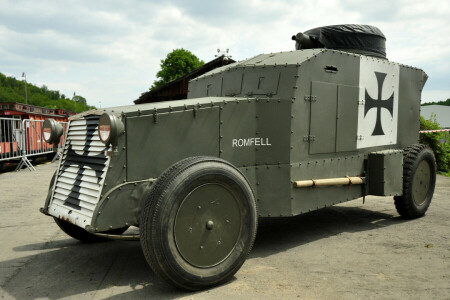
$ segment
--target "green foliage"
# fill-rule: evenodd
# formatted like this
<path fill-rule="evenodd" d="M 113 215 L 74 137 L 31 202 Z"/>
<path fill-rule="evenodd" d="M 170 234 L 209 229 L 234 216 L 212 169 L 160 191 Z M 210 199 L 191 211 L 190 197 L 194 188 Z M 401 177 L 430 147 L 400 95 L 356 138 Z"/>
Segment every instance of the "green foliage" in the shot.
<path fill-rule="evenodd" d="M 448 132 L 438 132 L 432 133 L 420 134 L 420 143 L 428 145 L 432 149 L 435 154 L 437 165 L 438 171 L 443 174 L 450 172 L 450 136 Z M 420 130 L 436 130 L 441 128 L 433 115 L 431 120 L 427 120 L 421 116 L 420 119 Z"/>
<path fill-rule="evenodd" d="M 38 106 L 50 108 L 57 108 L 75 112 L 75 103 L 73 100 L 77 99 L 76 108 L 76 112 L 79 113 L 90 109 L 94 109 L 96 107 L 88 105 L 85 98 L 81 96 L 74 96 L 74 99 L 67 99 L 64 94 L 60 94 L 60 91 L 49 90 L 47 86 L 38 87 L 27 82 L 26 86 L 28 98 L 28 104 Z M 6 76 L 0 72 L 0 102 L 11 102 L 26 103 L 25 94 L 25 82 L 11 77 Z"/>
<path fill-rule="evenodd" d="M 422 106 L 433 105 L 439 105 L 450 106 L 450 98 L 444 101 L 432 102 L 430 102 L 421 104 Z"/>
<path fill-rule="evenodd" d="M 189 73 L 203 65 L 205 63 L 189 51 L 184 49 L 175 49 L 167 55 L 167 56 L 163 61 L 162 59 L 160 64 L 161 70 L 156 74 L 157 80 L 155 80 L 150 90 L 183 76 Z"/>

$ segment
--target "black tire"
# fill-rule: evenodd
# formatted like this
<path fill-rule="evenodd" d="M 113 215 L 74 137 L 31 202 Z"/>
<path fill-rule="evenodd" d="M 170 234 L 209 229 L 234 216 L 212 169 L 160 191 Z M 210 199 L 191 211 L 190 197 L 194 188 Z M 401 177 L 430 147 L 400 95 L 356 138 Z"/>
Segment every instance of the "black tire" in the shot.
<path fill-rule="evenodd" d="M 85 243 L 89 243 L 100 242 L 110 241 L 110 239 L 92 234 L 80 227 L 64 220 L 54 217 L 54 221 L 60 228 L 65 233 L 73 238 Z M 123 228 L 114 229 L 101 233 L 119 235 L 125 232 L 129 227 L 125 227 Z"/>
<path fill-rule="evenodd" d="M 419 144 L 409 146 L 404 150 L 403 157 L 403 195 L 394 197 L 396 209 L 402 217 L 410 219 L 421 217 L 425 214 L 431 202 L 435 188 L 436 178 L 436 163 L 434 155 L 431 149 L 424 145 Z"/>
<path fill-rule="evenodd" d="M 46 154 L 46 159 L 50 161 L 52 161 L 55 156 L 56 156 L 56 152 L 54 152 Z"/>
<path fill-rule="evenodd" d="M 85 243 L 89 243 L 110 241 L 110 239 L 98 236 L 90 233 L 84 229 L 78 226 L 64 220 L 54 217 L 53 217 L 55 222 L 61 230 L 71 237 Z M 126 227 L 122 228 L 114 229 L 101 233 L 120 235 L 126 231 L 130 227 Z M 57 171 L 55 171 L 50 182 L 49 188 L 49 192 L 47 197 L 52 197 L 50 192 L 53 187 L 54 183 L 56 179 Z"/>
<path fill-rule="evenodd" d="M 158 178 L 149 194 L 144 198 L 140 221 L 140 238 L 143 251 L 147 261 L 157 275 L 176 287 L 188 290 L 199 290 L 226 282 L 240 269 L 252 248 L 255 239 L 257 226 L 257 211 L 253 192 L 245 177 L 232 165 L 221 159 L 210 157 L 196 157 L 183 160 L 171 166 Z"/>

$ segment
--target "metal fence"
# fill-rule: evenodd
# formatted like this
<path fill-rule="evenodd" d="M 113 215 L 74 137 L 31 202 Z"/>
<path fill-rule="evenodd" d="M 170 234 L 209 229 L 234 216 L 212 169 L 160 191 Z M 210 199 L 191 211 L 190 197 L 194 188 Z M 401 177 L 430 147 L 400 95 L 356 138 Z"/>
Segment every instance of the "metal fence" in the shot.
<path fill-rule="evenodd" d="M 22 131 L 22 119 L 0 118 L 0 161 L 5 161 L 13 159 L 17 159 L 22 157 L 22 146 L 23 142 Z"/>
<path fill-rule="evenodd" d="M 54 153 L 53 145 L 46 143 L 43 138 L 43 120 L 24 120 L 9 118 L 0 118 L 0 162 L 4 162 L 10 160 L 20 159 L 20 162 L 16 170 L 20 169 L 25 165 L 31 170 L 35 170 L 28 158 Z M 68 124 L 67 122 L 59 122 L 63 127 L 63 134 L 60 141 L 56 155 L 59 155 L 63 148 Z"/>
<path fill-rule="evenodd" d="M 28 120 L 23 120 L 24 138 L 24 149 L 27 157 L 32 156 L 53 153 L 53 145 L 46 143 L 43 137 L 43 120 L 30 120 L 26 119 Z M 65 136 L 63 134 L 58 145 L 59 150 L 63 147 L 64 143 Z M 65 134 L 67 127 L 67 122 L 59 122 L 63 127 L 63 131 Z"/>

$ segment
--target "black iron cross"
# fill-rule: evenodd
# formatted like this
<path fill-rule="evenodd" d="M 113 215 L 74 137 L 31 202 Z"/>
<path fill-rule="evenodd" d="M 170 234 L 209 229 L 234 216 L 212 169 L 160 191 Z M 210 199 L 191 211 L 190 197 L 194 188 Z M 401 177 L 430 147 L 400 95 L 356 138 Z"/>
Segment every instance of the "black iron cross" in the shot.
<path fill-rule="evenodd" d="M 378 100 L 371 98 L 366 89 L 365 92 L 365 110 L 364 117 L 372 107 L 377 109 L 377 114 L 375 127 L 373 131 L 372 136 L 377 135 L 385 135 L 382 128 L 381 119 L 381 108 L 386 108 L 390 113 L 393 117 L 393 105 L 394 91 L 392 94 L 387 100 L 381 100 L 382 94 L 382 89 L 385 78 L 388 74 L 376 72 L 375 73 L 377 79 L 378 87 Z"/>

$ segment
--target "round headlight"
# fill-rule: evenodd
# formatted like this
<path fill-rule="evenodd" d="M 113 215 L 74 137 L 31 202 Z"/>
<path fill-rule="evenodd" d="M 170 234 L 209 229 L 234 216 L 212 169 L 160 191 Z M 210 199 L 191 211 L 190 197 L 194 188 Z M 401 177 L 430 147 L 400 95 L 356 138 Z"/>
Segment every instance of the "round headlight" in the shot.
<path fill-rule="evenodd" d="M 45 141 L 46 142 L 50 144 L 58 144 L 63 133 L 63 129 L 62 125 L 58 123 L 53 119 L 46 119 L 43 124 L 43 137 Z"/>
<path fill-rule="evenodd" d="M 111 131 L 111 126 L 109 125 L 99 125 L 99 131 L 98 129 L 100 139 L 103 143 L 107 144 L 108 140 L 109 142 Z"/>
<path fill-rule="evenodd" d="M 111 144 L 116 146 L 119 136 L 123 133 L 124 127 L 123 123 L 112 113 L 104 113 L 100 118 L 99 122 L 98 131 L 99 137 L 102 142 L 107 145 Z"/>

